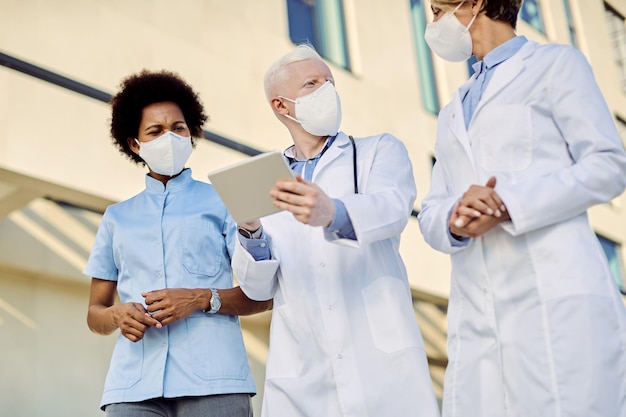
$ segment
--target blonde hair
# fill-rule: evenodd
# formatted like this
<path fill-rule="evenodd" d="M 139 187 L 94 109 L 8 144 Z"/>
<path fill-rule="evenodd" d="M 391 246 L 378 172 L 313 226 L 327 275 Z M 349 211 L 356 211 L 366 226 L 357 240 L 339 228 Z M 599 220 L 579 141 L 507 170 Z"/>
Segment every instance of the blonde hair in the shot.
<path fill-rule="evenodd" d="M 289 64 L 310 59 L 323 61 L 322 57 L 317 53 L 313 46 L 306 44 L 301 44 L 287 54 L 275 61 L 267 70 L 264 77 L 264 87 L 266 98 L 269 102 L 274 95 L 273 92 L 274 88 L 278 83 L 282 81 L 283 73 L 284 68 Z"/>

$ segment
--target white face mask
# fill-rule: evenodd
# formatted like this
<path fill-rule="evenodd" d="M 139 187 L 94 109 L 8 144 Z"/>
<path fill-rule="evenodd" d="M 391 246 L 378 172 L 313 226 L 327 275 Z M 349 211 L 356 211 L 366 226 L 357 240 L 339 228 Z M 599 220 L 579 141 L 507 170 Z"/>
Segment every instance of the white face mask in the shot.
<path fill-rule="evenodd" d="M 299 97 L 294 100 L 281 96 L 279 97 L 295 103 L 295 118 L 289 115 L 284 116 L 301 124 L 302 128 L 309 133 L 316 136 L 331 136 L 337 133 L 340 125 L 342 116 L 340 99 L 332 83 L 328 81 L 311 94 Z"/>
<path fill-rule="evenodd" d="M 431 49 L 444 60 L 455 62 L 465 61 L 471 57 L 472 53 L 472 41 L 469 30 L 477 15 L 474 15 L 466 28 L 456 17 L 455 13 L 464 3 L 460 3 L 453 12 L 448 12 L 437 21 L 428 23 L 425 32 L 425 40 Z"/>
<path fill-rule="evenodd" d="M 148 142 L 139 142 L 136 138 L 135 140 L 140 147 L 139 151 L 139 155 L 148 165 L 152 171 L 162 175 L 172 176 L 180 173 L 192 152 L 191 136 L 179 136 L 169 130 L 162 135 Z"/>

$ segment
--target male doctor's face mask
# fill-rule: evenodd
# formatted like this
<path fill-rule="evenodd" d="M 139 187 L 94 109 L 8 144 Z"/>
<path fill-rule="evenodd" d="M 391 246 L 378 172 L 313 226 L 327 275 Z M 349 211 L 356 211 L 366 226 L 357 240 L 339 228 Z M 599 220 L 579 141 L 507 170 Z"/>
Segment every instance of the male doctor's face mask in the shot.
<path fill-rule="evenodd" d="M 135 140 L 140 147 L 139 151 L 139 155 L 148 165 L 152 171 L 162 175 L 172 176 L 180 173 L 192 152 L 191 136 L 180 136 L 168 130 L 162 135 L 148 142 L 139 142 L 136 138 Z"/>
<path fill-rule="evenodd" d="M 472 40 L 469 31 L 477 15 L 473 16 L 467 27 L 466 27 L 456 18 L 455 14 L 464 3 L 460 3 L 452 12 L 445 13 L 439 20 L 428 23 L 425 32 L 425 40 L 431 49 L 444 60 L 455 62 L 460 62 L 465 61 L 471 57 L 472 51 Z"/>
<path fill-rule="evenodd" d="M 340 99 L 332 83 L 328 81 L 312 93 L 299 97 L 294 100 L 282 96 L 278 96 L 295 104 L 295 118 L 289 115 L 285 116 L 301 124 L 302 128 L 309 133 L 316 136 L 331 136 L 337 133 L 340 125 L 342 116 Z"/>

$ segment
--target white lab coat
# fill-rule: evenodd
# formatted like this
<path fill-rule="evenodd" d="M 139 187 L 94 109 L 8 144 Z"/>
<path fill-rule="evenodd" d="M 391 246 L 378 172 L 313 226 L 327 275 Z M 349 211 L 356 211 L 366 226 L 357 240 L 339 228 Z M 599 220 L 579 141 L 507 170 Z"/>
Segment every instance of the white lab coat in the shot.
<path fill-rule="evenodd" d="M 262 219 L 264 230 L 271 242 L 272 260 L 257 262 L 237 243 L 233 260 L 233 267 L 243 291 L 252 299 L 263 300 L 274 297 L 262 416 L 267 417 L 403 416 L 436 417 L 439 411 L 431 382 L 422 338 L 413 311 L 406 270 L 398 251 L 401 233 L 406 225 L 416 194 L 411 164 L 403 143 L 389 134 L 357 139 L 359 195 L 354 194 L 352 148 L 347 136 L 340 132 L 332 146 L 322 155 L 313 175 L 313 181 L 332 198 L 340 198 L 344 203 L 355 230 L 358 241 L 339 239 L 323 228 L 304 225 L 286 211 Z"/>
<path fill-rule="evenodd" d="M 587 62 L 582 53 L 568 46 L 542 45 L 528 41 L 517 54 L 497 67 L 469 126 L 465 128 L 461 98 L 473 80 L 461 87 L 439 115 L 435 164 L 430 191 L 421 204 L 420 227 L 427 242 L 437 250 L 452 254 L 452 274 L 448 321 L 448 365 L 444 385 L 443 413 L 444 417 L 626 417 L 626 312 L 601 248 L 588 222 L 586 210 L 594 204 L 606 202 L 623 192 L 626 182 L 626 155 L 611 116 Z M 472 183 L 484 185 L 494 174 L 497 179 L 496 190 L 508 208 L 512 221 L 502 223 L 481 237 L 455 246 L 448 234 L 448 216 L 454 204 Z"/>

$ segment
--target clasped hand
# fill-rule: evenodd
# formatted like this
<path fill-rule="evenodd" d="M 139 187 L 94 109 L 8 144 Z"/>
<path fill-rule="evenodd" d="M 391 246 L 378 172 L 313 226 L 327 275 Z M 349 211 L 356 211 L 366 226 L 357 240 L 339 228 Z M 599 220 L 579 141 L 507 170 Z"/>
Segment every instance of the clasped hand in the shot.
<path fill-rule="evenodd" d="M 189 315 L 194 311 L 198 309 L 198 300 L 196 293 L 193 289 L 176 288 L 174 289 L 164 289 L 141 293 L 145 300 L 146 307 L 139 303 L 132 302 L 119 305 L 116 321 L 121 332 L 125 337 L 134 342 L 142 339 L 146 330 L 150 327 L 154 327 L 161 328 L 162 326 L 170 324 Z"/>
<path fill-rule="evenodd" d="M 500 223 L 510 219 L 509 214 L 504 204 L 494 189 L 496 184 L 496 177 L 491 177 L 484 186 L 476 185 L 472 185 L 463 195 L 461 199 L 456 204 L 451 213 L 449 221 L 449 229 L 454 235 L 475 238 L 482 235 Z"/>

